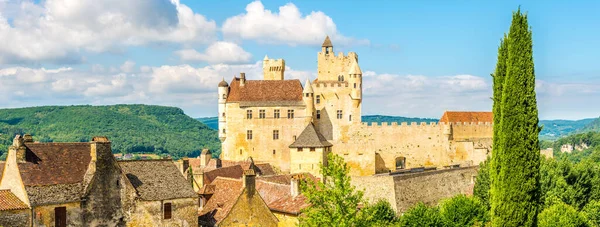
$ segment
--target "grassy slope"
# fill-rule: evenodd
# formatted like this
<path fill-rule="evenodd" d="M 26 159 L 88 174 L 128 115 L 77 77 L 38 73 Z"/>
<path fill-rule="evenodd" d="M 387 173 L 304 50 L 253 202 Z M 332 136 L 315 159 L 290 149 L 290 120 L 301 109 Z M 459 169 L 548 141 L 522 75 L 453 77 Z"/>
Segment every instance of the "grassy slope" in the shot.
<path fill-rule="evenodd" d="M 112 142 L 113 153 L 152 153 L 165 155 L 169 154 L 175 158 L 186 156 L 196 156 L 202 148 L 208 148 L 215 151 L 220 150 L 220 143 L 216 131 L 186 115 L 180 108 L 171 107 L 140 105 L 115 105 L 113 106 L 51 106 L 11 109 L 0 109 L 0 153 L 4 153 L 12 142 L 12 139 L 16 133 L 28 133 L 33 135 L 35 140 L 46 142 L 89 141 L 94 136 L 100 135 L 108 137 Z"/>

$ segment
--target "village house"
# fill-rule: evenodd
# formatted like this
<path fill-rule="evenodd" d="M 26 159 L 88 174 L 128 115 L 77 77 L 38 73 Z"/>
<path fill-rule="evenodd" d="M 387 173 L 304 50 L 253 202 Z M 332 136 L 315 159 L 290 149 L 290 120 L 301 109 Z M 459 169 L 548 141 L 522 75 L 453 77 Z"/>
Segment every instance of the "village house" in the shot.
<path fill-rule="evenodd" d="M 261 177 L 255 180 L 255 189 L 270 211 L 278 220 L 278 226 L 298 226 L 299 222 L 298 217 L 303 209 L 309 206 L 305 196 L 300 193 L 299 181 L 302 177 L 313 181 L 318 180 L 309 174 L 303 174 L 301 175 L 278 175 Z M 206 226 L 215 226 L 221 224 L 231 216 L 239 218 L 235 212 L 229 212 L 239 199 L 230 195 L 238 193 L 245 188 L 243 180 L 223 177 L 217 177 L 211 184 L 207 184 L 198 192 L 200 195 L 205 205 L 201 207 L 200 218 L 200 223 L 205 223 Z M 246 213 L 261 212 L 267 212 L 267 210 L 241 206 L 236 212 Z"/>
<path fill-rule="evenodd" d="M 157 212 L 142 212 L 149 209 L 141 201 L 156 201 L 169 202 L 172 197 L 164 197 L 156 192 L 156 197 L 149 197 L 148 194 L 154 194 L 153 190 L 164 192 L 165 188 L 177 186 L 178 194 L 197 204 L 197 198 L 194 194 L 190 184 L 173 184 L 173 182 L 186 182 L 170 160 L 164 162 L 172 165 L 161 165 L 157 168 L 142 166 L 146 171 L 153 171 L 153 175 L 162 178 L 155 181 L 149 180 L 142 174 L 137 174 L 135 164 L 124 172 L 112 154 L 110 141 L 105 137 L 95 137 L 89 142 L 67 143 L 35 143 L 30 135 L 17 135 L 8 151 L 7 159 L 0 170 L 0 197 L 4 198 L 0 206 L 0 225 L 9 226 L 52 226 L 56 227 L 73 226 L 140 226 L 133 222 L 141 218 L 154 220 L 165 219 L 165 206 L 160 206 Z M 193 226 L 197 224 L 193 217 L 182 217 L 175 226 Z M 178 215 L 180 209 L 188 209 L 177 204 L 171 207 L 171 213 Z M 140 187 L 140 182 L 146 182 L 144 186 Z"/>

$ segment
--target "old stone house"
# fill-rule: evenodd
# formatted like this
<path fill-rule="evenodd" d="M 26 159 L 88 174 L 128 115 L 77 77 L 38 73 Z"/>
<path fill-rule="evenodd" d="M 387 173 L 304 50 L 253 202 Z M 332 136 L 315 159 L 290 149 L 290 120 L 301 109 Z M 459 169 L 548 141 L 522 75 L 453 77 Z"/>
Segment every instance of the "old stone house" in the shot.
<path fill-rule="evenodd" d="M 144 213 L 139 211 L 147 208 L 139 203 L 148 200 L 140 191 L 135 178 L 129 178 L 111 153 L 111 142 L 105 137 L 95 137 L 89 142 L 67 143 L 44 143 L 34 142 L 30 135 L 21 136 L 17 135 L 9 149 L 7 158 L 0 175 L 0 188 L 3 197 L 10 199 L 12 208 L 1 211 L 2 214 L 10 213 L 13 215 L 0 215 L 0 223 L 11 223 L 4 226 L 52 226 L 56 227 L 67 226 L 138 226 L 131 221 L 140 218 L 137 214 L 143 213 L 145 218 L 163 217 L 154 213 Z M 155 175 L 160 175 L 172 177 L 185 181 L 169 160 L 176 174 L 163 175 L 162 170 L 155 169 Z M 194 198 L 192 187 L 188 185 L 188 195 Z M 159 184 L 147 184 L 153 188 L 159 188 Z M 171 208 L 176 213 L 177 205 Z M 26 212 L 22 211 L 24 203 L 26 207 Z M 180 223 L 176 226 L 186 226 Z M 189 225 L 196 225 L 195 221 Z M 170 182 L 167 177 L 165 182 Z M 23 203 L 18 203 L 15 198 Z"/>
<path fill-rule="evenodd" d="M 30 226 L 30 214 L 29 207 L 8 189 L 0 190 L 0 216 L 3 218 L 0 218 L 0 226 Z M 1 166 L 0 171 L 1 173 L 2 168 Z"/>
<path fill-rule="evenodd" d="M 162 160 L 142 160 L 118 161 L 119 165 L 127 178 L 131 183 L 135 189 L 137 196 L 134 202 L 134 209 L 126 225 L 129 226 L 197 226 L 198 208 L 198 196 L 194 191 L 189 181 L 184 178 L 170 159 Z"/>
<path fill-rule="evenodd" d="M 205 196 L 209 198 L 207 202 L 202 207 L 198 221 L 200 226 L 256 226 L 273 227 L 277 226 L 279 221 L 266 204 L 261 195 L 257 192 L 256 183 L 256 176 L 253 170 L 244 170 L 244 175 L 241 183 L 238 179 L 226 180 L 230 178 L 217 178 L 212 186 L 206 185 L 200 191 Z"/>

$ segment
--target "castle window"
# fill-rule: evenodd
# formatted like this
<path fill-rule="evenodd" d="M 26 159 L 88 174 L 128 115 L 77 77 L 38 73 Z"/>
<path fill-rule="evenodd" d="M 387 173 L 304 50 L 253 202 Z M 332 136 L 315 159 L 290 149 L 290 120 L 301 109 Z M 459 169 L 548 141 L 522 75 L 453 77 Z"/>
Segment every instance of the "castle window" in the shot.
<path fill-rule="evenodd" d="M 171 203 L 164 203 L 163 208 L 164 206 L 164 219 L 171 219 L 172 215 L 172 210 Z"/>
<path fill-rule="evenodd" d="M 273 150 L 273 155 L 277 154 L 276 153 L 276 150 Z"/>
<path fill-rule="evenodd" d="M 287 117 L 289 119 L 295 118 L 294 117 L 294 110 L 288 110 Z"/>
<path fill-rule="evenodd" d="M 247 140 L 252 140 L 252 130 L 247 130 Z"/>
<path fill-rule="evenodd" d="M 273 140 L 278 140 L 279 138 L 279 130 L 273 130 Z"/>
<path fill-rule="evenodd" d="M 315 152 L 315 148 L 313 147 L 311 147 L 310 150 L 311 152 Z"/>
<path fill-rule="evenodd" d="M 281 110 L 277 109 L 275 110 L 274 111 L 274 118 L 276 119 L 280 118 L 280 111 Z"/>
<path fill-rule="evenodd" d="M 357 86 L 355 82 L 354 84 L 354 88 L 357 88 Z"/>
<path fill-rule="evenodd" d="M 316 98 L 316 103 L 319 104 L 320 102 L 320 95 L 317 95 Z"/>
<path fill-rule="evenodd" d="M 349 115 L 349 121 L 352 121 L 352 115 Z"/>
<path fill-rule="evenodd" d="M 396 157 L 396 169 L 403 169 L 405 168 L 405 164 L 406 158 L 404 157 Z"/>
<path fill-rule="evenodd" d="M 294 142 L 295 140 L 296 142 L 297 137 L 295 134 L 293 137 Z"/>
<path fill-rule="evenodd" d="M 321 118 L 321 111 L 320 110 L 316 110 L 316 118 L 319 119 Z"/>
<path fill-rule="evenodd" d="M 342 110 L 337 110 L 337 119 L 342 119 L 343 113 L 342 115 Z"/>
<path fill-rule="evenodd" d="M 264 119 L 265 117 L 265 110 L 259 110 L 259 117 L 260 119 Z"/>
<path fill-rule="evenodd" d="M 239 150 L 240 155 L 242 155 L 242 149 Z"/>
<path fill-rule="evenodd" d="M 247 110 L 247 119 L 252 119 L 252 110 Z"/>
<path fill-rule="evenodd" d="M 225 112 L 224 113 L 223 111 L 222 116 L 225 117 Z"/>
<path fill-rule="evenodd" d="M 225 128 L 224 130 L 223 128 L 222 133 L 225 134 L 226 132 Z"/>
<path fill-rule="evenodd" d="M 224 94 L 222 95 L 223 99 L 226 99 L 226 94 Z"/>

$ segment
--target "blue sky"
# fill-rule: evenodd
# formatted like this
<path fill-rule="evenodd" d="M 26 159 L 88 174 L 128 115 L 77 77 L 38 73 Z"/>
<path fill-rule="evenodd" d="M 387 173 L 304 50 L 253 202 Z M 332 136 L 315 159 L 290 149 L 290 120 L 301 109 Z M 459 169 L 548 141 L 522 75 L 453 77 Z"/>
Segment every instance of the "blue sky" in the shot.
<path fill-rule="evenodd" d="M 177 106 L 193 117 L 216 115 L 216 84 L 223 76 L 227 79 L 243 71 L 255 79 L 260 78 L 260 62 L 265 55 L 286 60 L 286 78 L 316 78 L 316 54 L 325 35 L 331 35 L 336 52 L 358 52 L 361 70 L 366 74 L 363 114 L 383 114 L 419 117 L 439 117 L 444 110 L 491 110 L 491 80 L 489 75 L 494 69 L 499 40 L 508 30 L 513 11 L 519 7 L 528 14 L 534 37 L 534 51 L 540 119 L 576 119 L 600 116 L 600 105 L 596 104 L 600 98 L 600 17 L 597 12 L 600 3 L 596 1 L 381 1 L 374 3 L 363 1 L 237 1 L 135 0 L 124 2 L 116 0 L 103 0 L 100 5 L 89 2 L 77 4 L 61 1 L 0 0 L 0 42 L 8 44 L 0 48 L 0 107 L 15 107 L 49 105 L 138 103 Z"/>

